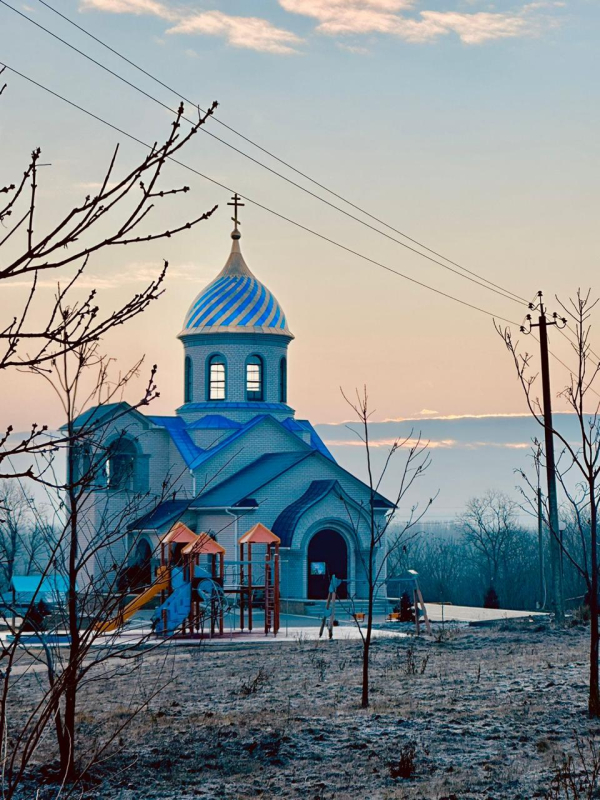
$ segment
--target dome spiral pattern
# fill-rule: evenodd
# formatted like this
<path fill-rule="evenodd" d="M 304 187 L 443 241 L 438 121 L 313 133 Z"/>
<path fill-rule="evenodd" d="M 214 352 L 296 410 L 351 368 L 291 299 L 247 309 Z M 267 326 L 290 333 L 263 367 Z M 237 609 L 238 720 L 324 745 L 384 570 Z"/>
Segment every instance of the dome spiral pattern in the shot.
<path fill-rule="evenodd" d="M 257 332 L 281 334 L 291 337 L 283 310 L 274 296 L 252 273 L 244 261 L 239 245 L 240 235 L 236 228 L 232 234 L 233 242 L 231 253 L 225 266 L 219 275 L 196 297 L 187 314 L 182 334 L 221 332 Z"/>

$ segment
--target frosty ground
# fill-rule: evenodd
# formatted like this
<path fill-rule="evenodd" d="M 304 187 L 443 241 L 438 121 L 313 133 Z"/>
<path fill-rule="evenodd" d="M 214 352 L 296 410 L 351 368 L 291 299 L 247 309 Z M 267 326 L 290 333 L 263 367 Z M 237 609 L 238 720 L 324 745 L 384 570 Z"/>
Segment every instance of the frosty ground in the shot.
<path fill-rule="evenodd" d="M 81 786 L 73 796 L 106 800 L 245 800 L 249 798 L 358 799 L 427 798 L 461 800 L 545 797 L 563 754 L 575 751 L 576 739 L 600 741 L 600 723 L 586 716 L 587 645 L 588 629 L 579 627 L 559 631 L 546 624 L 523 622 L 488 628 L 439 629 L 434 638 L 377 639 L 373 645 L 371 707 L 360 710 L 360 641 L 315 641 L 304 639 L 261 647 L 178 646 L 141 655 L 136 665 L 110 664 L 108 678 L 88 684 L 80 706 L 79 726 L 86 750 L 101 748 L 110 734 L 129 717 L 130 708 L 163 686 L 102 755 L 102 763 L 94 768 L 81 796 Z M 55 798 L 56 786 L 39 784 L 51 771 L 49 738 L 37 754 L 39 764 L 29 773 L 30 781 L 21 798 Z M 12 722 L 15 730 L 43 684 L 43 673 L 26 673 L 19 677 L 20 702 Z M 414 774 L 404 778 L 401 757 L 414 744 Z"/>

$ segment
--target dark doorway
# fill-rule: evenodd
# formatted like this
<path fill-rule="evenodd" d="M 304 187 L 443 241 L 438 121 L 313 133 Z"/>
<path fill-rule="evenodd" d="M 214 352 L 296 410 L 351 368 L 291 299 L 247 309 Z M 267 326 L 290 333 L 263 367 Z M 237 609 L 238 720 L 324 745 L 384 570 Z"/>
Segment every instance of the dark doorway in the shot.
<path fill-rule="evenodd" d="M 136 579 L 138 586 L 146 586 L 152 583 L 151 567 L 152 551 L 149 542 L 145 539 L 140 539 L 137 543 L 135 553 L 135 568 L 137 572 Z"/>
<path fill-rule="evenodd" d="M 317 599 L 327 599 L 330 578 L 334 575 L 338 578 L 345 580 L 348 576 L 348 555 L 346 542 L 340 533 L 334 530 L 322 530 L 315 534 L 308 545 L 308 598 Z M 347 585 L 345 581 L 338 588 L 337 593 L 338 597 L 343 599 L 347 598 Z"/>

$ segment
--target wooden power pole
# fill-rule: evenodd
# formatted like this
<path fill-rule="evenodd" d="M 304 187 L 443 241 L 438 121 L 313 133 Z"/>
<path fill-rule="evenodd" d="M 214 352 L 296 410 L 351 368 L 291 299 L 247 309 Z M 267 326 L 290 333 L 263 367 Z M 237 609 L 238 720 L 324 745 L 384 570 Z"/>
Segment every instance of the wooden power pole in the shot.
<path fill-rule="evenodd" d="M 552 588 L 551 601 L 558 623 L 564 622 L 564 601 L 562 581 L 560 537 L 556 480 L 556 468 L 554 448 L 549 359 L 547 327 L 551 325 L 566 324 L 566 320 L 559 317 L 555 312 L 549 321 L 543 302 L 543 293 L 538 291 L 538 305 L 530 304 L 530 309 L 539 311 L 538 323 L 533 323 L 531 315 L 526 315 L 531 329 L 538 326 L 540 349 L 543 397 L 543 409 L 547 482 L 550 540 L 551 581 Z"/>
<path fill-rule="evenodd" d="M 539 474 L 538 477 L 537 502 L 538 538 L 539 582 L 539 598 L 538 605 L 540 610 L 545 608 L 546 604 L 546 594 L 545 575 L 543 530 L 544 532 L 543 508 L 542 491 L 539 485 Z"/>

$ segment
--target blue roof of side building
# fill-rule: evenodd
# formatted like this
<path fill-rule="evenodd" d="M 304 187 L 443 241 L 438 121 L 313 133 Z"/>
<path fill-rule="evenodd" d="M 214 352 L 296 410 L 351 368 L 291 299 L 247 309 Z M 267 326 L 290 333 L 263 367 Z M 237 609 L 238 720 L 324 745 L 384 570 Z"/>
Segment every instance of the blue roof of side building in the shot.
<path fill-rule="evenodd" d="M 200 494 L 190 505 L 190 509 L 244 506 L 256 505 L 256 501 L 252 496 L 255 492 L 300 462 L 313 455 L 310 451 L 266 453 L 214 487 Z"/>
<path fill-rule="evenodd" d="M 116 417 L 125 416 L 129 414 L 135 414 L 140 421 L 146 419 L 140 411 L 124 401 L 121 402 L 101 404 L 89 408 L 77 416 L 73 422 L 74 426 L 78 429 L 88 425 L 88 430 L 108 423 Z M 64 430 L 67 426 L 66 422 L 65 424 L 61 426 L 60 430 Z"/>
<path fill-rule="evenodd" d="M 176 521 L 190 507 L 191 499 L 174 500 L 164 501 L 151 511 L 128 525 L 128 530 L 158 530 Z"/>
<path fill-rule="evenodd" d="M 11 579 L 11 586 L 17 594 L 33 594 L 37 592 L 40 594 L 63 594 L 67 592 L 69 587 L 68 581 L 66 577 L 61 575 L 47 575 L 44 577 L 39 574 L 34 575 L 13 575 Z"/>

